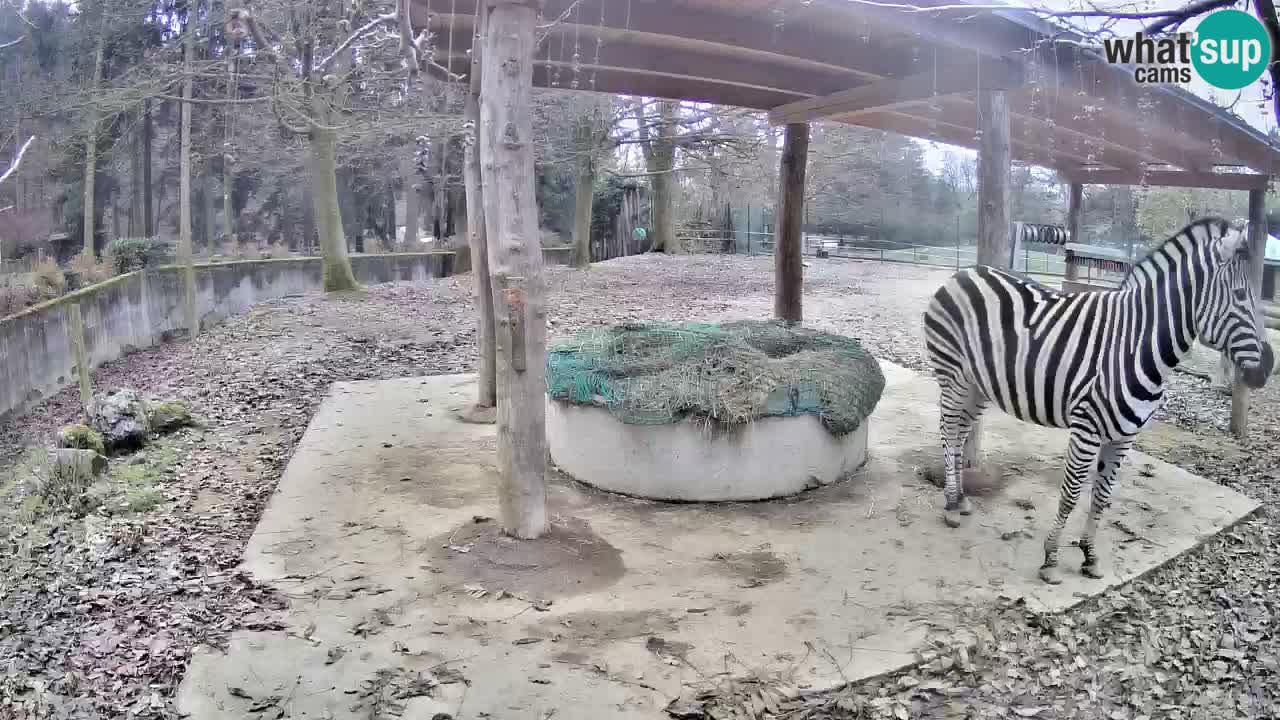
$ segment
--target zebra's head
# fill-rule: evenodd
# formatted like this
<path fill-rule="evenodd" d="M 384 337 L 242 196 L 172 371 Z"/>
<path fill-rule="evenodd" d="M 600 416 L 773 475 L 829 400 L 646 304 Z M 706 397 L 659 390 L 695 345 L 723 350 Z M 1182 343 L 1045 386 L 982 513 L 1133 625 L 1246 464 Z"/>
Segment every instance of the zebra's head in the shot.
<path fill-rule="evenodd" d="M 1274 366 L 1273 351 L 1266 339 L 1265 328 L 1261 321 L 1256 290 L 1250 280 L 1250 250 L 1244 230 L 1232 227 L 1224 219 L 1202 224 L 1209 235 L 1211 255 L 1205 296 L 1196 319 L 1198 333 L 1202 343 L 1225 353 L 1238 370 L 1244 383 L 1253 388 L 1261 388 L 1266 382 Z"/>

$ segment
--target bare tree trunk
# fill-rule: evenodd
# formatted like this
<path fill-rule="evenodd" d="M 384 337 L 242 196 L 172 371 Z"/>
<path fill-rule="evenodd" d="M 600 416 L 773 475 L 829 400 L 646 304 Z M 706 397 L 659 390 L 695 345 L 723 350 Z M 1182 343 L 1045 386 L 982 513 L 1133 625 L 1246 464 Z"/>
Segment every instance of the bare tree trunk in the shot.
<path fill-rule="evenodd" d="M 484 33 L 483 20 L 488 14 L 482 9 L 475 30 L 471 68 L 470 86 L 465 109 L 466 118 L 473 132 L 465 148 L 464 163 L 468 239 L 473 279 L 473 290 L 477 311 L 477 342 L 479 358 L 477 408 L 494 408 L 497 404 L 496 366 L 494 338 L 495 329 L 494 298 L 489 264 L 485 220 L 485 209 L 482 184 L 479 140 L 480 130 L 480 102 L 482 63 L 479 50 Z"/>
<path fill-rule="evenodd" d="M 232 153 L 232 125 L 234 114 L 233 106 L 227 105 L 224 114 L 224 142 L 222 151 L 223 209 L 224 231 L 228 240 L 235 240 L 236 225 L 233 201 L 233 195 L 235 179 L 235 158 Z M 234 99 L 236 86 L 236 78 L 235 74 L 236 60 L 233 56 L 228 62 L 227 75 L 227 94 L 228 100 Z"/>
<path fill-rule="evenodd" d="M 488 15 L 481 56 L 483 65 L 479 128 L 482 177 L 492 192 L 485 193 L 485 220 L 495 296 L 498 405 L 498 468 L 501 475 L 500 501 L 504 531 L 520 538 L 537 538 L 547 530 L 545 495 L 546 440 L 545 435 L 545 379 L 546 319 L 540 243 L 537 232 L 531 114 L 532 72 L 536 10 L 531 5 L 512 0 L 488 0 L 485 11 Z"/>
<path fill-rule="evenodd" d="M 215 198 L 220 188 L 221 184 L 219 180 L 215 178 L 211 162 L 206 162 L 205 166 L 203 188 L 202 192 L 204 211 L 202 236 L 206 248 L 213 248 L 217 240 L 216 235 L 216 207 Z"/>
<path fill-rule="evenodd" d="M 192 246 L 191 191 L 191 125 L 193 89 L 192 66 L 195 30 L 188 20 L 184 42 L 184 59 L 183 63 L 184 79 L 182 90 L 183 103 L 181 109 L 180 136 L 179 240 L 177 250 L 178 262 L 182 267 L 184 282 L 184 317 L 190 338 L 194 339 L 198 332 L 195 304 L 195 283 Z"/>
<path fill-rule="evenodd" d="M 674 212 L 674 190 L 676 179 L 674 174 L 675 152 L 675 117 L 679 103 L 668 101 L 660 101 L 658 135 L 653 153 L 657 166 L 650 171 L 662 171 L 661 175 L 655 176 L 653 207 L 653 232 L 655 236 L 655 249 L 661 247 L 667 254 L 682 254 L 685 250 L 676 235 Z"/>
<path fill-rule="evenodd" d="M 804 192 L 809 140 L 807 123 L 792 123 L 787 125 L 780 169 L 780 180 L 777 207 L 777 233 L 775 245 L 775 318 L 798 323 L 802 321 L 803 268 L 802 243 Z"/>
<path fill-rule="evenodd" d="M 673 200 L 673 189 L 674 177 L 671 172 L 663 172 L 652 177 L 652 205 L 653 227 L 649 229 L 653 240 L 653 251 L 661 251 L 672 254 L 679 254 L 681 250 L 675 235 Z"/>
<path fill-rule="evenodd" d="M 414 156 L 414 146 L 410 143 L 401 157 L 400 170 L 402 178 L 404 203 L 404 223 L 405 228 L 404 239 L 406 249 L 416 249 L 419 232 L 418 179 L 415 169 Z"/>
<path fill-rule="evenodd" d="M 142 184 L 143 202 L 143 226 L 142 230 L 145 237 L 152 237 L 155 233 L 155 221 L 152 204 L 153 191 L 152 184 L 152 150 L 153 128 L 150 100 L 143 100 L 142 170 L 143 176 Z"/>
<path fill-rule="evenodd" d="M 447 210 L 447 165 L 445 156 L 447 151 L 448 145 L 442 138 L 433 142 L 432 153 L 432 159 L 437 162 L 436 176 L 432 183 L 432 235 L 438 242 L 445 237 L 445 214 Z"/>
<path fill-rule="evenodd" d="M 222 190 L 224 229 L 225 236 L 230 241 L 234 241 L 236 237 L 236 227 L 233 203 L 233 188 L 235 180 L 234 170 L 226 160 L 229 154 L 224 154 L 222 178 Z"/>
<path fill-rule="evenodd" d="M 131 237 L 140 237 L 145 235 L 144 230 L 145 225 L 142 192 L 142 119 L 141 112 L 136 112 L 132 115 L 135 122 L 130 151 L 130 206 L 128 228 L 128 232 Z"/>
<path fill-rule="evenodd" d="M 594 137 L 593 129 L 588 122 L 581 121 L 575 130 L 576 148 L 579 155 L 575 194 L 575 213 L 573 235 L 575 247 L 575 268 L 587 268 L 591 262 L 591 233 L 593 196 L 595 177 L 595 166 L 593 141 Z"/>
<path fill-rule="evenodd" d="M 326 110 L 326 102 L 318 91 L 311 97 L 314 124 L 308 136 L 312 157 L 312 173 L 313 183 L 312 196 L 323 266 L 323 287 L 328 292 L 354 290 L 358 287 L 351 266 L 343 233 L 342 215 L 339 209 L 336 172 L 336 132 L 325 128 L 331 121 Z"/>
<path fill-rule="evenodd" d="M 670 101 L 659 101 L 659 118 L 654 133 L 649 128 L 650 120 L 644 111 L 643 101 L 635 106 L 635 115 L 638 123 L 642 149 L 652 184 L 652 196 L 650 200 L 652 219 L 649 235 L 652 239 L 651 250 L 672 253 L 682 253 L 682 247 L 675 237 L 673 202 L 675 143 L 675 130 L 674 121 L 678 104 Z"/>
<path fill-rule="evenodd" d="M 307 184 L 302 188 L 302 195 L 303 207 L 301 208 L 303 236 L 299 246 L 300 252 L 304 255 L 311 255 L 314 251 L 314 245 L 317 234 L 316 214 L 314 206 L 312 187 L 314 183 L 314 163 L 309 160 L 303 164 L 311 173 L 313 183 Z"/>
<path fill-rule="evenodd" d="M 90 101 L 88 105 L 88 133 L 86 141 L 86 155 L 83 186 L 83 252 L 90 257 L 94 256 L 95 214 L 95 184 L 97 168 L 97 140 L 100 118 L 100 111 L 96 97 L 102 71 L 106 31 L 104 19 L 100 24 L 95 43 L 93 68 L 90 83 Z"/>

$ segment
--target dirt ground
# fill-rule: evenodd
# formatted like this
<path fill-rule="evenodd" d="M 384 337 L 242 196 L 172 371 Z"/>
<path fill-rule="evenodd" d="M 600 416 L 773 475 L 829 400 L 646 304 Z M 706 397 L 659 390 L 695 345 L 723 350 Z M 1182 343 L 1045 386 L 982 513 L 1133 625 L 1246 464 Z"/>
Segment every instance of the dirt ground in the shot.
<path fill-rule="evenodd" d="M 298 439 L 330 382 L 469 371 L 475 366 L 474 327 L 469 276 L 422 285 L 387 285 L 346 297 L 305 296 L 268 303 L 205 332 L 193 343 L 181 340 L 135 353 L 94 373 L 97 388 L 129 386 L 151 394 L 188 399 L 206 423 L 165 440 L 177 459 L 159 486 L 165 502 L 149 512 L 100 518 L 89 535 L 80 521 L 57 517 L 34 528 L 9 523 L 9 551 L 0 556 L 0 699 L 16 717 L 173 717 L 172 697 L 195 644 L 224 642 L 230 629 L 268 625 L 271 610 L 286 601 L 234 573 L 240 554 Z M 937 652 L 920 671 L 864 683 L 832 695 L 790 699 L 776 714 L 787 717 L 1263 718 L 1280 716 L 1280 639 L 1277 623 L 1277 468 L 1280 463 L 1280 382 L 1253 394 L 1253 424 L 1242 442 L 1225 435 L 1230 400 L 1203 379 L 1175 374 L 1160 424 L 1139 441 L 1141 450 L 1264 501 L 1264 512 L 1154 573 L 1065 615 L 1037 615 L 1015 600 L 971 622 L 984 629 L 976 649 L 939 639 Z M 774 273 L 771 258 L 642 256 L 601 263 L 587 271 L 549 267 L 548 328 L 555 337 L 595 323 L 769 316 Z M 878 357 L 922 370 L 921 311 L 946 272 L 907 265 L 811 260 L 806 271 L 806 323 L 857 337 Z M 0 428 L 0 452 L 9 464 L 23 446 L 48 443 L 54 430 L 78 415 L 76 393 L 70 388 Z M 759 688 L 747 683 L 710 688 L 699 710 L 713 716 L 761 702 Z"/>

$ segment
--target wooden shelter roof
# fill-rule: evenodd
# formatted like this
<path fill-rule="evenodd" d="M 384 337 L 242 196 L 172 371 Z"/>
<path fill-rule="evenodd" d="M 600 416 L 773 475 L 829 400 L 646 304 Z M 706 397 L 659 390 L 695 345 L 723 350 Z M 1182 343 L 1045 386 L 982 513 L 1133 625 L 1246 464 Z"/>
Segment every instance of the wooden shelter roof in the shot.
<path fill-rule="evenodd" d="M 974 9 L 952 0 L 599 0 L 545 0 L 534 72 L 534 86 L 699 101 L 769 111 L 773 123 L 824 119 L 885 130 L 971 148 L 977 147 L 977 94 L 979 87 L 1007 88 L 1012 115 L 1011 148 L 1013 159 L 1057 169 L 1068 179 L 1090 182 L 1138 182 L 1155 168 L 1167 184 L 1215 185 L 1207 173 L 1216 169 L 1268 175 L 1280 171 L 1280 150 L 1243 120 L 1176 86 L 1138 86 L 1128 69 L 1108 65 L 1098 52 L 1080 46 L 1078 37 L 1023 11 Z M 436 38 L 436 60 L 458 75 L 467 73 L 477 0 L 413 0 L 415 28 L 428 20 Z M 1234 176 L 1231 187 L 1254 187 L 1265 180 Z M 916 13 L 896 4 L 906 3 L 939 9 Z"/>

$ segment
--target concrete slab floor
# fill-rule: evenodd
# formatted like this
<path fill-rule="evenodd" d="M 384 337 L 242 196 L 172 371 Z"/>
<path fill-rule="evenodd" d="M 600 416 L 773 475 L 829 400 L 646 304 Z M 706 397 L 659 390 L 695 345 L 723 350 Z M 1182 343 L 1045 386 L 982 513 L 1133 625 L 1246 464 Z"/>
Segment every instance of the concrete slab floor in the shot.
<path fill-rule="evenodd" d="M 656 716 L 683 688 L 720 674 L 772 676 L 796 687 L 820 688 L 892 670 L 913 661 L 931 623 L 1004 597 L 1024 596 L 1033 607 L 1059 611 L 1155 567 L 1253 511 L 1257 502 L 1136 452 L 1125 466 L 1118 499 L 1102 531 L 1112 573 L 1100 582 L 1078 575 L 1079 552 L 1065 548 L 1067 582 L 1052 588 L 1037 580 L 1043 534 L 1055 510 L 1066 433 L 1027 425 L 992 411 L 984 422 L 984 461 L 994 482 L 974 499 L 978 510 L 967 527 L 953 531 L 941 522 L 941 494 L 920 472 L 938 457 L 936 387 L 928 378 L 882 361 L 888 387 L 873 417 L 867 465 L 848 480 L 783 500 L 726 504 L 668 504 L 611 496 L 549 474 L 549 504 L 556 530 L 545 540 L 522 543 L 503 538 L 488 517 L 496 514 L 495 428 L 458 422 L 456 415 L 475 394 L 469 375 L 336 384 L 312 421 L 245 552 L 244 570 L 292 598 L 278 631 L 237 631 L 226 651 L 198 649 L 181 687 L 178 708 L 198 719 L 245 718 L 254 704 L 289 718 L 414 717 L 579 719 Z M 1083 505 L 1066 538 L 1079 536 Z"/>

